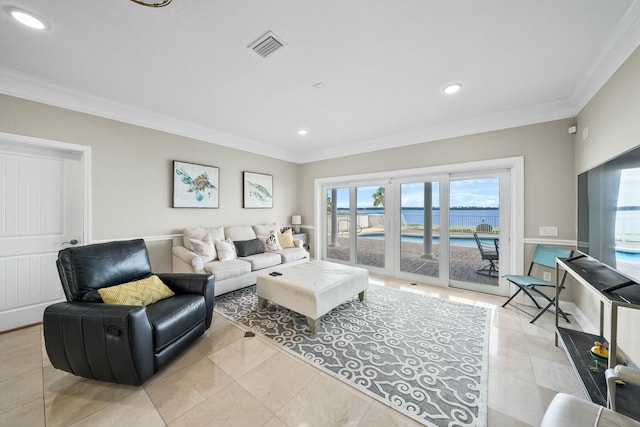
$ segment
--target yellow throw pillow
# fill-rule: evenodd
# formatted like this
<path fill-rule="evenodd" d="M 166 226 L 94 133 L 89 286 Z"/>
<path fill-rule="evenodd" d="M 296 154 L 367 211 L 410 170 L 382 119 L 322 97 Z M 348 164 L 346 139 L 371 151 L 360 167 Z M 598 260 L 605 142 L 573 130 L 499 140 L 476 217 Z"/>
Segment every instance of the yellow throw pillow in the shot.
<path fill-rule="evenodd" d="M 283 233 L 279 233 L 278 236 L 278 241 L 280 245 L 283 249 L 286 248 L 294 248 L 295 246 L 293 242 L 292 231 L 290 228 Z"/>
<path fill-rule="evenodd" d="M 155 302 L 175 295 L 173 291 L 162 282 L 158 276 L 153 275 L 145 279 L 109 287 L 97 289 L 104 303 L 109 304 L 128 305 L 145 306 Z"/>

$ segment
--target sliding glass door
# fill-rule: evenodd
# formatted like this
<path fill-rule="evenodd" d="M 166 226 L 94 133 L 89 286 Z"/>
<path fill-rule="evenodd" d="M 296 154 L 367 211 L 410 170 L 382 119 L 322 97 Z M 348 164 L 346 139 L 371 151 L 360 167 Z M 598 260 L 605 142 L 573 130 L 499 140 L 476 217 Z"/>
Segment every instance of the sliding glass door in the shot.
<path fill-rule="evenodd" d="M 351 233 L 350 227 L 351 213 L 350 190 L 348 187 L 331 187 L 326 189 L 326 232 L 325 257 L 330 261 L 338 261 L 351 262 L 351 257 L 350 249 L 351 247 L 351 241 L 350 237 Z"/>
<path fill-rule="evenodd" d="M 431 181 L 405 182 L 399 183 L 400 201 L 399 209 L 400 229 L 400 234 L 395 237 L 398 242 L 399 250 L 399 258 L 397 263 L 400 273 L 439 278 L 440 274 L 440 247 L 439 242 L 440 220 L 439 200 L 440 190 L 440 181 Z"/>
<path fill-rule="evenodd" d="M 509 177 L 508 170 L 486 174 L 462 175 L 453 175 L 449 182 L 449 277 L 452 286 L 501 295 L 507 291 L 507 283 L 501 278 L 501 267 L 508 266 L 509 248 Z"/>
<path fill-rule="evenodd" d="M 356 230 L 356 264 L 365 267 L 373 267 L 377 269 L 385 270 L 385 240 L 388 235 L 385 227 L 387 220 L 385 212 L 385 184 L 375 184 L 355 187 L 357 211 Z"/>
<path fill-rule="evenodd" d="M 326 203 L 322 208 L 326 213 L 323 228 L 325 236 L 323 254 L 327 260 L 368 268 L 371 272 L 415 282 L 457 287 L 501 295 L 508 295 L 508 284 L 502 277 L 510 267 L 511 234 L 511 169 L 493 169 L 489 172 L 424 174 L 420 175 L 362 181 L 352 180 L 348 184 L 326 185 L 321 190 Z"/>

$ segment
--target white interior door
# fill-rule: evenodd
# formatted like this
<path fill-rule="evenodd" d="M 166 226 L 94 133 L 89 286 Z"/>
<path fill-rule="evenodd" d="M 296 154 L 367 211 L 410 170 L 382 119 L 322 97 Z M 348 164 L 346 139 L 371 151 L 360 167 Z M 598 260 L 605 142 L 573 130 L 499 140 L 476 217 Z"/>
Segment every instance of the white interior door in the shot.
<path fill-rule="evenodd" d="M 88 235 L 85 229 L 85 203 L 83 154 L 66 150 L 58 150 L 35 145 L 16 143 L 11 136 L 0 135 L 0 213 L 0 332 L 27 325 L 41 322 L 44 308 L 54 302 L 64 300 L 64 295 L 59 279 L 55 263 L 58 251 L 65 246 L 83 243 Z"/>

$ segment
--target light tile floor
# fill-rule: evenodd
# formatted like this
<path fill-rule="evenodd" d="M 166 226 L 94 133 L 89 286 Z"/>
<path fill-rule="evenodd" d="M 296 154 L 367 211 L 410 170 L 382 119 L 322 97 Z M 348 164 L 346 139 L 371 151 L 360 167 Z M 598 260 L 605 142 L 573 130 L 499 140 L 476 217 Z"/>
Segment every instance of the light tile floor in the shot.
<path fill-rule="evenodd" d="M 394 426 L 417 426 L 416 422 L 287 353 L 262 337 L 245 338 L 243 330 L 217 314 L 211 329 L 187 351 L 142 387 L 123 386 L 82 379 L 55 369 L 50 364 L 45 351 L 40 324 L 0 335 L 0 426 L 148 426 L 263 426 L 267 427 Z M 529 324 L 530 317 L 512 307 L 500 308 L 505 298 L 467 291 L 422 285 L 415 286 L 399 280 L 372 276 L 371 281 L 381 285 L 482 306 L 492 309 L 490 346 L 488 426 L 537 426 L 548 404 L 557 392 L 566 392 L 585 398 L 563 350 L 554 346 L 553 314 L 546 314 L 533 325 Z"/>

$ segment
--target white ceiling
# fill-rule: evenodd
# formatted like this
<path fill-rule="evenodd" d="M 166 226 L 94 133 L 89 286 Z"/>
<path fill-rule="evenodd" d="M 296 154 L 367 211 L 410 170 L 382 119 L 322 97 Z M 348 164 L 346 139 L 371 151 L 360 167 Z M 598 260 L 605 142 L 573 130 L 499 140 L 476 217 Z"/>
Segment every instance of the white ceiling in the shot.
<path fill-rule="evenodd" d="M 22 26 L 0 11 L 0 92 L 153 128 L 300 163 L 344 155 L 574 116 L 640 43 L 640 0 L 355 0 L 174 0 L 169 6 L 153 10 L 126 0 L 0 0 L 0 7 L 17 6 L 45 18 L 52 28 L 42 33 Z M 260 57 L 247 46 L 270 29 L 288 44 L 267 58 Z M 463 90 L 455 96 L 445 96 L 440 90 L 449 82 L 462 82 Z M 310 130 L 305 138 L 296 134 L 299 127 Z"/>

